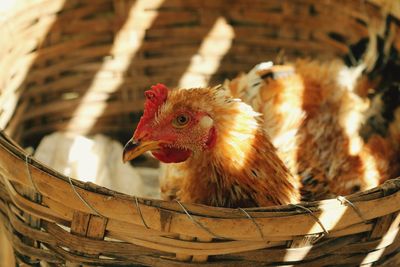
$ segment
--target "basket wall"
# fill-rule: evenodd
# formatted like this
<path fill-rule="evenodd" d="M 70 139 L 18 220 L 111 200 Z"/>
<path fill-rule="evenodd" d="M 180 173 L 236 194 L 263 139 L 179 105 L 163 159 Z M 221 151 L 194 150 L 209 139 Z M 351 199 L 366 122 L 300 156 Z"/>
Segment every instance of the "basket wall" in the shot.
<path fill-rule="evenodd" d="M 393 180 L 379 188 L 348 197 L 357 208 L 338 200 L 329 200 L 305 205 L 309 211 L 293 206 L 243 211 L 142 199 L 125 196 L 94 185 L 72 181 L 30 158 L 19 146 L 35 146 L 44 135 L 59 130 L 88 134 L 104 133 L 121 140 L 129 138 L 142 109 L 143 93 L 150 85 L 160 82 L 170 86 L 215 84 L 249 69 L 261 61 L 308 56 L 328 59 L 348 55 L 350 46 L 363 39 L 381 36 L 396 49 L 400 50 L 400 3 L 396 1 L 372 0 L 332 1 L 302 0 L 236 1 L 164 0 L 151 1 L 141 0 L 109 0 L 87 1 L 39 0 L 28 2 L 0 22 L 2 41 L 0 45 L 0 128 L 5 130 L 0 136 L 0 216 L 17 257 L 17 262 L 34 265 L 41 261 L 57 265 L 66 264 L 184 266 L 208 260 L 208 265 L 247 265 L 290 264 L 310 266 L 335 265 L 355 265 L 387 262 L 394 264 L 400 243 L 398 232 L 399 220 L 400 180 Z"/>
<path fill-rule="evenodd" d="M 233 77 L 242 71 L 247 70 L 262 60 L 276 60 L 280 50 L 286 57 L 303 56 L 333 57 L 347 55 L 349 45 L 385 29 L 385 16 L 378 7 L 362 1 L 340 1 L 334 4 L 328 1 L 254 1 L 250 4 L 246 1 L 212 1 L 213 3 L 197 1 L 118 1 L 102 0 L 93 4 L 87 1 L 38 1 L 7 19 L 1 28 L 4 41 L 2 45 L 2 80 L 7 94 L 4 98 L 1 125 L 19 143 L 30 145 L 47 133 L 57 130 L 66 130 L 95 133 L 100 132 L 127 138 L 131 133 L 134 122 L 142 108 L 143 92 L 152 84 L 160 82 L 172 87 L 178 86 L 183 76 L 194 86 L 210 82 L 214 84 Z M 13 113 L 12 106 L 18 100 L 18 109 Z M 7 120 L 14 114 L 10 124 Z"/>

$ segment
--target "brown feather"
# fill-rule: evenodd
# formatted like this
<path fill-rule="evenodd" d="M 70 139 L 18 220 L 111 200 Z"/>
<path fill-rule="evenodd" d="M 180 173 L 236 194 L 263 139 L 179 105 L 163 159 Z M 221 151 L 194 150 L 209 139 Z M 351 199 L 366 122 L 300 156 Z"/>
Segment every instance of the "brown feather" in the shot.
<path fill-rule="evenodd" d="M 207 109 L 207 113 L 213 118 L 218 135 L 217 142 L 214 148 L 209 151 L 198 151 L 184 163 L 167 164 L 161 189 L 163 196 L 171 198 L 176 190 L 178 199 L 185 202 L 199 203 L 216 206 L 233 207 L 267 206 L 272 205 L 293 203 L 299 201 L 298 183 L 277 155 L 275 149 L 264 130 L 259 115 L 253 111 L 251 107 L 241 101 L 233 99 L 222 90 L 214 89 L 173 90 L 166 103 L 181 103 L 178 105 Z M 176 104 L 162 108 L 166 112 L 176 109 Z M 192 99 L 196 99 L 195 103 Z"/>
<path fill-rule="evenodd" d="M 363 123 L 364 113 L 368 112 L 369 102 L 363 97 L 370 84 L 363 76 L 355 78 L 353 85 L 343 85 L 338 79 L 344 67 L 339 61 L 324 63 L 314 61 L 300 60 L 289 66 L 276 66 L 252 71 L 224 84 L 225 93 L 240 99 L 262 114 L 262 119 L 247 115 L 253 112 L 244 107 L 242 102 L 233 101 L 227 96 L 223 96 L 224 101 L 216 99 L 213 90 L 206 91 L 200 90 L 204 97 L 194 96 L 181 101 L 191 101 L 194 106 L 210 108 L 221 133 L 219 146 L 216 153 L 194 157 L 184 163 L 168 165 L 161 181 L 162 194 L 170 199 L 176 198 L 185 201 L 217 206 L 233 207 L 262 206 L 298 202 L 300 191 L 303 200 L 317 200 L 369 189 L 398 174 L 399 170 L 397 156 L 393 147 L 397 147 L 400 141 L 399 123 L 391 125 L 391 136 L 386 138 L 374 134 L 365 142 L 358 133 Z M 256 130 L 250 134 L 248 125 L 256 125 Z M 244 140 L 236 137 L 244 134 L 248 135 Z"/>

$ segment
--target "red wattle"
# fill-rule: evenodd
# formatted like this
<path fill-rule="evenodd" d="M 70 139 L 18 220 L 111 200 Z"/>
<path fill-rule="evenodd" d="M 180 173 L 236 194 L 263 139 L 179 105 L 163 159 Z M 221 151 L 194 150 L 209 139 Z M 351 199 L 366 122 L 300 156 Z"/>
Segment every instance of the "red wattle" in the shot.
<path fill-rule="evenodd" d="M 168 147 L 164 147 L 159 150 L 155 151 L 152 151 L 152 153 L 156 158 L 162 162 L 167 163 L 177 163 L 186 161 L 191 155 L 192 151 L 185 149 L 181 149 Z"/>

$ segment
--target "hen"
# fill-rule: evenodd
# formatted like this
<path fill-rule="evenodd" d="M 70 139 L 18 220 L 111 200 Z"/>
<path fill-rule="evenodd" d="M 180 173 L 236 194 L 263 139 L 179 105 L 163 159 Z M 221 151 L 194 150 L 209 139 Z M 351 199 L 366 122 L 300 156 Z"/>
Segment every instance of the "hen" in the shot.
<path fill-rule="evenodd" d="M 224 207 L 240 207 L 261 206 L 294 203 L 301 199 L 310 200 L 351 193 L 378 185 L 381 181 L 393 176 L 393 168 L 388 167 L 395 157 L 390 139 L 374 136 L 365 144 L 357 133 L 364 108 L 363 101 L 347 88 L 339 84 L 336 76 L 341 72 L 337 64 L 319 65 L 313 62 L 299 62 L 293 66 L 282 66 L 268 67 L 226 83 L 223 87 L 169 90 L 162 85 L 158 85 L 146 92 L 145 110 L 133 137 L 124 150 L 124 161 L 130 160 L 149 149 L 160 161 L 168 163 L 160 186 L 165 199 L 174 198 L 184 201 Z M 253 108 L 242 101 L 248 102 Z"/>
<path fill-rule="evenodd" d="M 215 206 L 236 207 L 265 206 L 298 202 L 300 198 L 299 191 L 299 184 L 279 158 L 263 127 L 258 113 L 254 112 L 250 106 L 239 100 L 231 97 L 221 87 L 171 90 L 160 84 L 146 92 L 146 100 L 144 113 L 131 140 L 125 147 L 123 158 L 127 162 L 144 152 L 150 150 L 155 157 L 166 163 L 173 163 L 175 168 L 184 179 L 181 179 L 180 189 L 177 193 L 177 198 L 184 202 L 198 203 Z"/>

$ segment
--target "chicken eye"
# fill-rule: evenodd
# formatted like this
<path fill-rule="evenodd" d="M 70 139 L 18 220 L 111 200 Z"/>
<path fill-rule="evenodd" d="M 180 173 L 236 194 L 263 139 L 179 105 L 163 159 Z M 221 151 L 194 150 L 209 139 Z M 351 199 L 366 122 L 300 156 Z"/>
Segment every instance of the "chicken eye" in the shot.
<path fill-rule="evenodd" d="M 187 115 L 185 114 L 181 114 L 177 116 L 173 121 L 173 125 L 177 128 L 181 128 L 185 126 L 189 123 L 190 119 L 191 118 Z"/>

